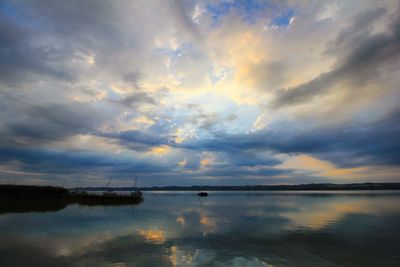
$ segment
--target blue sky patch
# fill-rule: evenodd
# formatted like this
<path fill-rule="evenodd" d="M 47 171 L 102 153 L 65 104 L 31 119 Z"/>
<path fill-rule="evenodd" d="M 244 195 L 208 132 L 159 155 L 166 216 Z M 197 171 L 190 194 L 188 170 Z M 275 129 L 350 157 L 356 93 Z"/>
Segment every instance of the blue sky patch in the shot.
<path fill-rule="evenodd" d="M 279 27 L 283 26 L 287 26 L 289 25 L 291 20 L 294 16 L 295 12 L 294 13 L 294 9 L 288 9 L 283 12 L 282 12 L 277 16 L 272 19 L 271 26 L 279 26 Z"/>

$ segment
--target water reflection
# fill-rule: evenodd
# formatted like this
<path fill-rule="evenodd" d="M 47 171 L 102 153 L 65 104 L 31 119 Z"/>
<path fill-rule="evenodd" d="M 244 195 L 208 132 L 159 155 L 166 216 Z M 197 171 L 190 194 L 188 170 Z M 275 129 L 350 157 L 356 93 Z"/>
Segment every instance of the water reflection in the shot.
<path fill-rule="evenodd" d="M 175 246 L 173 246 L 166 252 L 170 254 L 169 258 L 173 266 L 203 266 L 212 263 L 215 257 L 215 253 L 211 250 L 203 249 L 182 249 Z"/>
<path fill-rule="evenodd" d="M 145 202 L 135 207 L 130 206 L 98 207 L 69 206 L 54 212 L 4 213 L 0 215 L 0 266 L 28 266 L 32 265 L 65 266 L 267 266 L 400 266 L 400 258 L 398 254 L 400 247 L 397 241 L 400 237 L 400 194 L 391 192 L 375 194 L 331 194 L 255 194 L 213 193 L 206 199 L 199 199 L 192 192 L 175 194 L 147 193 Z"/>
<path fill-rule="evenodd" d="M 176 222 L 181 225 L 185 225 L 185 218 L 181 215 L 180 215 L 176 218 Z"/>
<path fill-rule="evenodd" d="M 14 212 L 15 213 L 38 212 L 52 212 L 57 211 L 63 209 L 68 205 L 66 202 L 56 200 L 54 201 L 29 199 L 31 200 L 17 200 L 1 199 L 0 204 L 0 214 L 5 213 L 10 213 Z"/>
<path fill-rule="evenodd" d="M 165 233 L 163 232 L 165 231 L 153 229 L 155 230 L 150 229 L 148 230 L 140 230 L 139 233 L 140 236 L 144 237 L 144 239 L 148 242 L 156 244 L 160 244 L 164 243 L 165 239 Z"/>

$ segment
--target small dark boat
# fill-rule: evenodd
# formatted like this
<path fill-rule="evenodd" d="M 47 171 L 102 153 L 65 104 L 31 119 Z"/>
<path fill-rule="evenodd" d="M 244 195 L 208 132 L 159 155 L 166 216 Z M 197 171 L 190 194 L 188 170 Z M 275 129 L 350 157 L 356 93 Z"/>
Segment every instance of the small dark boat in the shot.
<path fill-rule="evenodd" d="M 208 195 L 208 193 L 204 191 L 199 191 L 198 194 L 198 196 L 203 197 L 207 197 Z M 203 179 L 201 179 L 201 185 L 200 190 L 203 189 Z"/>
<path fill-rule="evenodd" d="M 199 191 L 198 196 L 203 197 L 207 197 L 208 195 L 208 193 L 206 192 L 200 192 Z"/>

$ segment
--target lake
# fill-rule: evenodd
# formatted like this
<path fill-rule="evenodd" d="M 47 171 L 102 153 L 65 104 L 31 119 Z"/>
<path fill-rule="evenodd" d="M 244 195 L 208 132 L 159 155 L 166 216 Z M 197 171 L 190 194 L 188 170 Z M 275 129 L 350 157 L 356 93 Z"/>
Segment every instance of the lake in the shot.
<path fill-rule="evenodd" d="M 400 192 L 388 191 L 287 192 L 283 191 L 251 192 L 211 192 L 207 198 L 198 198 L 195 192 L 144 192 L 144 202 L 138 205 L 112 206 L 87 206 L 73 205 L 45 212 L 0 212 L 0 266 L 400 266 Z"/>

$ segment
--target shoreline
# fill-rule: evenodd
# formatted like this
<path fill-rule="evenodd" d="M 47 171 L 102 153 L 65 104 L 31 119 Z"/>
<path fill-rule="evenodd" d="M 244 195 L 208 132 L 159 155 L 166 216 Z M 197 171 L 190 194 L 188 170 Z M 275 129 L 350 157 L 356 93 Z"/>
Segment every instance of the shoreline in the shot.
<path fill-rule="evenodd" d="M 255 185 L 233 186 L 228 186 L 224 185 L 220 186 L 211 186 L 207 185 L 203 186 L 160 186 L 146 187 L 138 188 L 142 191 L 329 191 L 344 190 L 348 191 L 371 190 L 400 190 L 400 183 L 356 183 L 344 184 L 322 183 L 314 184 L 283 185 Z M 78 189 L 86 191 L 106 191 L 107 187 L 84 187 Z M 131 187 L 114 187 L 111 191 L 131 191 Z"/>
<path fill-rule="evenodd" d="M 20 202 L 35 201 L 56 200 L 62 203 L 70 204 L 91 205 L 108 205 L 131 204 L 137 204 L 143 201 L 143 196 L 140 191 L 134 192 L 128 195 L 118 194 L 109 192 L 104 194 L 93 194 L 80 190 L 73 192 L 65 188 L 60 187 L 48 186 L 13 185 L 0 185 L 0 200 L 5 201 L 13 201 Z"/>

